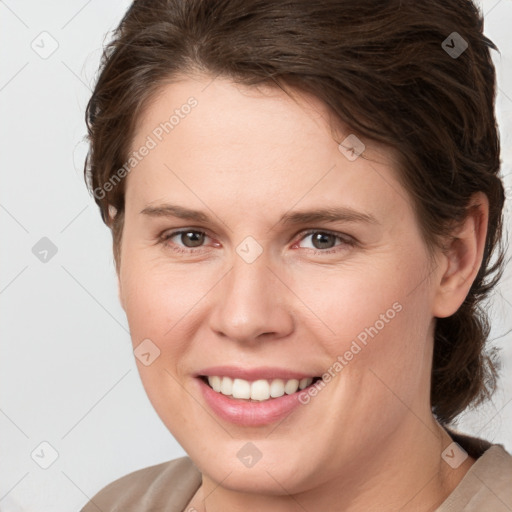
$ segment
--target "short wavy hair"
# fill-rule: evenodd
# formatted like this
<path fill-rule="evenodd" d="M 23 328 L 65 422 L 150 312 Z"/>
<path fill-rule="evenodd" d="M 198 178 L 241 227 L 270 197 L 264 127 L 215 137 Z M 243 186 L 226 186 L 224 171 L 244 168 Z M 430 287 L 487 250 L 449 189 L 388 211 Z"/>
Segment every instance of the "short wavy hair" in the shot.
<path fill-rule="evenodd" d="M 461 411 L 490 397 L 496 386 L 498 368 L 492 353 L 486 347 L 490 330 L 489 321 L 482 303 L 503 273 L 502 213 L 505 196 L 500 176 L 500 146 L 494 110 L 496 88 L 495 71 L 489 51 L 497 47 L 483 35 L 483 17 L 473 2 L 466 0 L 383 0 L 378 2 L 362 0 L 135 0 L 127 12 L 103 53 L 99 76 L 86 110 L 89 147 L 84 169 L 86 181 L 100 209 L 104 221 L 112 230 L 116 268 L 120 268 L 120 247 L 124 218 L 125 179 L 112 186 L 112 179 L 127 160 L 135 128 L 142 112 L 162 86 L 187 73 L 197 71 L 248 85 L 267 84 L 309 92 L 325 103 L 334 118 L 360 136 L 380 142 L 397 152 L 400 181 L 411 196 L 423 236 L 430 253 L 448 237 L 454 226 L 467 216 L 470 196 L 477 191 L 485 192 L 490 204 L 488 231 L 480 269 L 461 307 L 450 317 L 436 319 L 431 386 L 431 409 L 441 424 L 449 424 Z"/>

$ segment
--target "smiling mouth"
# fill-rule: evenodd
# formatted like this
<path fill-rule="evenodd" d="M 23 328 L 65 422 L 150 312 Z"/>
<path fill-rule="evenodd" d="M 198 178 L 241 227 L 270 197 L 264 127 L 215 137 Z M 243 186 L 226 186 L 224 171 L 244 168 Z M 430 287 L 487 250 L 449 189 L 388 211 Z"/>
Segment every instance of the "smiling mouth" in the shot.
<path fill-rule="evenodd" d="M 259 402 L 268 401 L 285 395 L 290 395 L 303 390 L 315 384 L 322 377 L 309 377 L 300 379 L 262 379 L 251 381 L 238 378 L 233 379 L 225 376 L 200 376 L 200 379 L 216 392 L 224 395 L 230 398 L 251 402 Z"/>

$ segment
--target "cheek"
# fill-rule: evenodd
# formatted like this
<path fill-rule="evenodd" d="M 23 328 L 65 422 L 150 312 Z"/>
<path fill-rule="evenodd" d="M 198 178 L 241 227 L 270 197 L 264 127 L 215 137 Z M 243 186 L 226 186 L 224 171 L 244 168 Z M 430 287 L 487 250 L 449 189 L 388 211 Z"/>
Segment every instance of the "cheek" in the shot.
<path fill-rule="evenodd" d="M 415 321 L 424 322 L 428 317 L 428 305 L 428 299 L 425 288 L 420 285 L 420 276 L 427 275 L 427 265 L 419 251 L 415 258 L 411 253 L 406 258 L 395 252 L 388 251 L 377 256 L 359 257 L 352 261 L 348 260 L 337 268 L 310 266 L 288 270 L 286 274 L 286 282 L 300 300 L 297 310 L 303 321 L 310 318 L 307 322 L 309 328 L 314 329 L 330 353 L 338 352 L 346 347 L 352 340 L 357 339 L 363 344 L 376 336 L 381 337 L 387 332 L 395 338 L 400 330 L 409 331 L 414 327 Z M 415 311 L 421 314 L 415 315 Z"/>
<path fill-rule="evenodd" d="M 204 270 L 200 272 L 185 267 L 175 268 L 163 264 L 133 257 L 126 258 L 124 270 L 121 274 L 121 283 L 125 308 L 134 344 L 140 337 L 155 339 L 164 347 L 163 340 L 170 338 L 176 338 L 175 333 L 179 332 L 196 314 L 201 301 L 207 294 L 212 285 L 213 276 L 208 277 L 208 273 Z"/>
<path fill-rule="evenodd" d="M 296 285 L 310 308 L 324 322 L 315 331 L 329 357 L 328 369 L 342 385 L 344 400 L 348 396 L 358 397 L 358 401 L 363 409 L 383 400 L 393 400 L 393 391 L 400 390 L 402 401 L 411 402 L 420 385 L 430 374 L 431 343 L 429 339 L 431 323 L 429 287 L 422 281 L 428 274 L 428 265 L 419 245 L 417 254 L 404 257 L 397 254 L 390 254 L 380 262 L 359 267 L 346 268 L 341 272 L 323 277 L 320 271 L 315 275 L 303 275 Z M 337 377 L 344 374 L 342 380 Z"/>
<path fill-rule="evenodd" d="M 154 265 L 151 260 L 144 260 L 133 254 L 125 258 L 123 271 L 120 276 L 126 312 L 133 346 L 136 353 L 138 345 L 149 340 L 158 347 L 158 355 L 148 367 L 136 358 L 136 362 L 145 391 L 155 410 L 174 436 L 179 439 L 181 431 L 193 428 L 197 406 L 196 401 L 182 390 L 184 376 L 183 363 L 191 347 L 190 336 L 187 332 L 189 325 L 198 321 L 199 308 L 195 307 L 208 290 L 204 281 L 197 281 L 191 272 L 182 271 L 171 271 L 160 265 Z"/>

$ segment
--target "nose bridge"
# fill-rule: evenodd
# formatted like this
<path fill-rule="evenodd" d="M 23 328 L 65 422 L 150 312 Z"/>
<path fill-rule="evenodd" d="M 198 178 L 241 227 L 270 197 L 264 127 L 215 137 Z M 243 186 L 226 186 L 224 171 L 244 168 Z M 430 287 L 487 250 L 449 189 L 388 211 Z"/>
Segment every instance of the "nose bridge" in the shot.
<path fill-rule="evenodd" d="M 273 273 L 270 267 L 270 262 L 265 254 L 261 254 L 253 260 L 245 257 L 246 253 L 238 251 L 248 248 L 242 242 L 233 258 L 233 266 L 224 278 L 219 290 L 220 295 L 211 318 L 211 328 L 217 332 L 235 340 L 248 342 L 254 340 L 263 334 L 279 337 L 286 335 L 293 327 L 293 321 L 290 312 L 286 306 L 286 289 Z"/>

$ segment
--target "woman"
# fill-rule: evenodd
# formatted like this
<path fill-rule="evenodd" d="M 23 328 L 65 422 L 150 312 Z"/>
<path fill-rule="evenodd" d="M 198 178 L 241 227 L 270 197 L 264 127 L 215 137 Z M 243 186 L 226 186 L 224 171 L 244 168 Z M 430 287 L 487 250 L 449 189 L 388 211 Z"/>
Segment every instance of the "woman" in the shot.
<path fill-rule="evenodd" d="M 504 195 L 499 173 L 499 145 L 494 114 L 495 75 L 489 52 L 495 46 L 482 34 L 482 17 L 471 2 L 460 0 L 362 2 L 291 0 L 138 0 L 131 6 L 104 55 L 101 72 L 87 111 L 90 145 L 85 174 L 105 222 L 112 230 L 120 299 L 126 313 L 142 381 L 155 410 L 189 456 L 124 476 L 98 493 L 83 510 L 294 511 L 455 511 L 503 511 L 511 509 L 512 457 L 500 446 L 455 432 L 449 425 L 463 410 L 491 396 L 497 373 L 486 352 L 487 318 L 478 305 L 497 282 L 503 269 L 503 250 L 500 244 Z"/>

